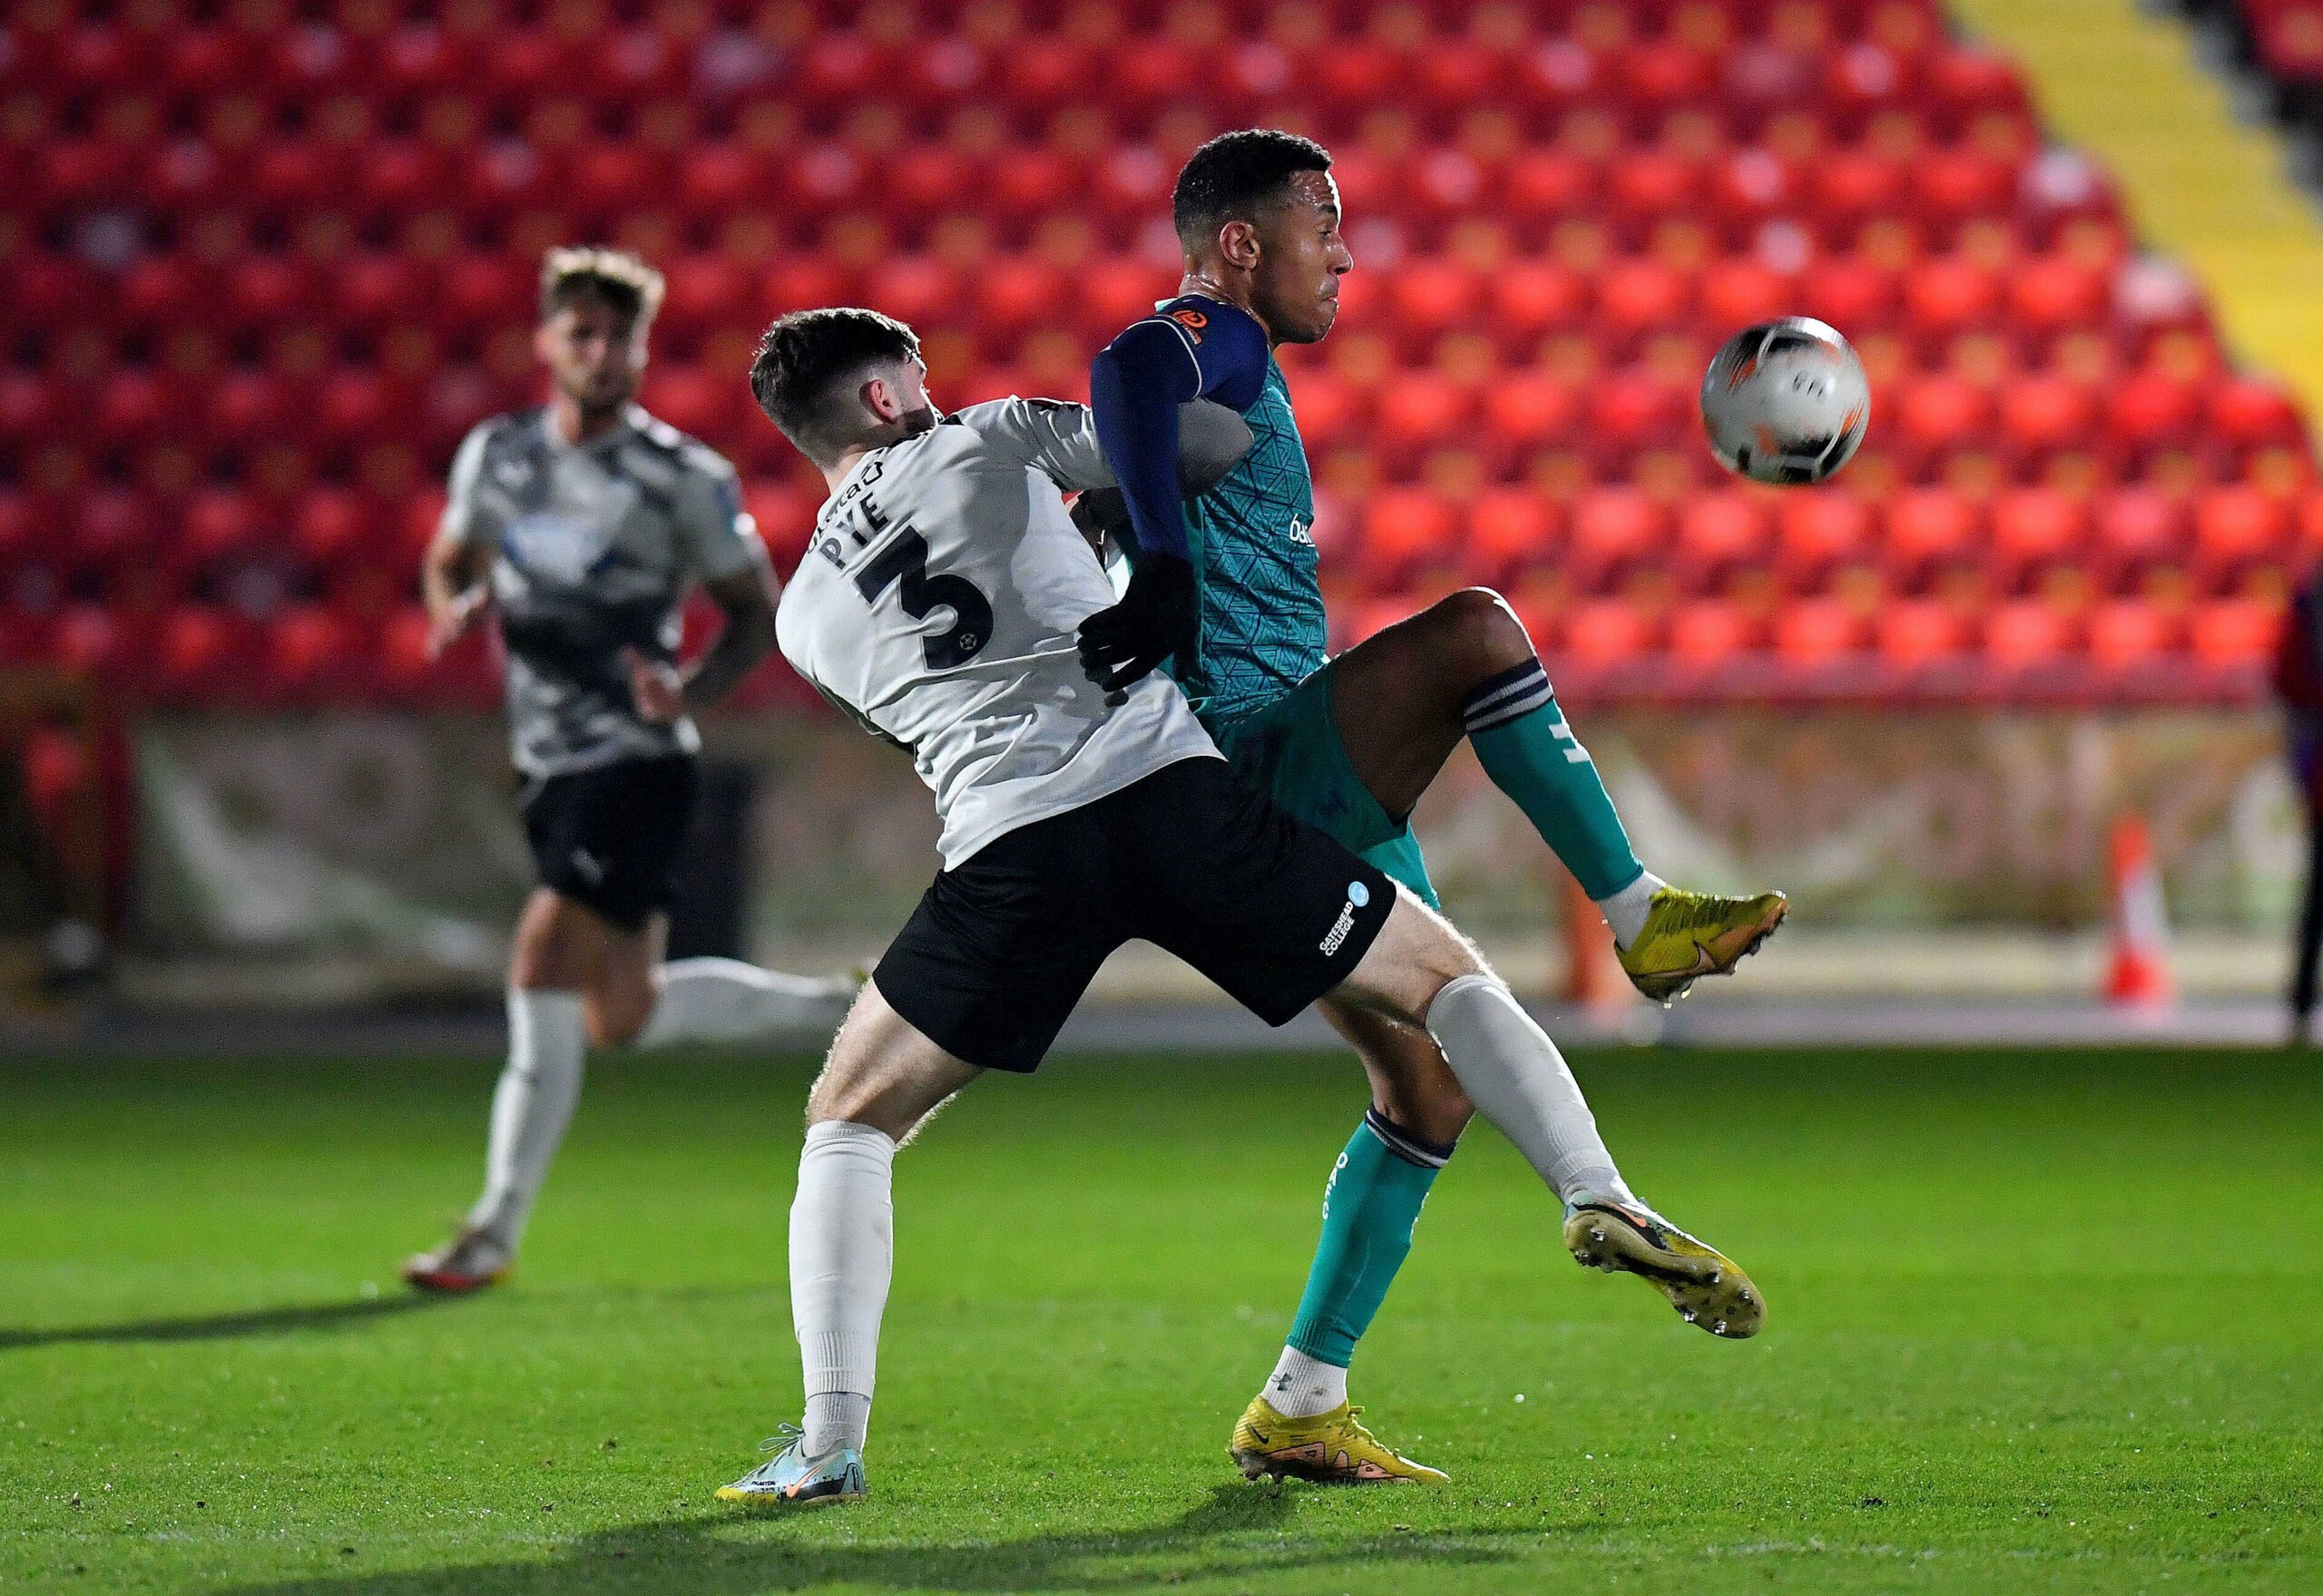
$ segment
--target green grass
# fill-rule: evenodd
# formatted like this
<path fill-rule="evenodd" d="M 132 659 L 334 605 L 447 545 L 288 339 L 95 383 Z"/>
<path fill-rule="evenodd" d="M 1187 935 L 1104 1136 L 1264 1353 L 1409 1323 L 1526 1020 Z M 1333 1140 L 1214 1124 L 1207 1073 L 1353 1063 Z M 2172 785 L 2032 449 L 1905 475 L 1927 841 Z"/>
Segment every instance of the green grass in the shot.
<path fill-rule="evenodd" d="M 806 1065 L 668 1059 L 599 1065 L 514 1286 L 470 1303 L 415 1305 L 391 1271 L 473 1195 L 491 1065 L 485 1062 L 0 1063 L 0 1591 L 730 1593 L 798 1590 L 1341 1592 L 2323 1591 L 2323 1340 L 2309 1267 L 2323 1243 L 2323 1077 L 2296 1061 L 2159 1054 L 1697 1054 L 1585 1056 L 1579 1065 L 1633 1184 L 1750 1265 L 1771 1302 L 1762 1338 L 1724 1345 L 1683 1327 L 1640 1284 L 1576 1271 L 1555 1244 L 1553 1209 L 1505 1143 L 1480 1128 L 1436 1190 L 1411 1262 L 1357 1365 L 1356 1390 L 1384 1433 L 1455 1475 L 1441 1493 L 1246 1487 L 1223 1456 L 1230 1421 L 1271 1362 L 1304 1273 L 1324 1171 L 1360 1107 L 1352 1066 L 1313 1060 L 1060 1061 L 1037 1079 L 983 1082 L 898 1161 L 898 1248 L 866 1504 L 796 1518 L 739 1518 L 709 1498 L 799 1401 L 782 1253 Z"/>

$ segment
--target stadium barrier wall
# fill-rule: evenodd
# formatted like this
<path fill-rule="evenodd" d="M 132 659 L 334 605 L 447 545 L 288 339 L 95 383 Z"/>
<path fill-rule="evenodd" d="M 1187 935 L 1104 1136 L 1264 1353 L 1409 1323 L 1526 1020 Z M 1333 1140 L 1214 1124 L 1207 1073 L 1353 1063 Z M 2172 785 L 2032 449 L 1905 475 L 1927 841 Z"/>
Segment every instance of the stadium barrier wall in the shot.
<path fill-rule="evenodd" d="M 1681 713 L 1607 709 L 1582 727 L 1644 857 L 1664 876 L 1707 886 L 1780 886 L 1794 896 L 1799 924 L 1823 931 L 1961 928 L 2092 930 L 2106 923 L 2106 839 L 2112 817 L 2133 810 L 2151 824 L 2174 921 L 2182 927 L 2269 933 L 2288 923 L 2303 844 L 2272 719 L 2261 711 L 2050 712 L 1694 710 Z M 363 972 L 370 991 L 479 991 L 497 983 L 506 933 L 531 878 L 499 722 L 485 715 L 330 714 L 273 717 L 159 716 L 134 727 L 139 856 L 129 945 L 148 966 L 313 959 Z M 750 767 L 746 947 L 763 955 L 838 962 L 876 951 L 907 916 L 935 867 L 933 808 L 905 758 L 825 714 L 784 712 L 723 719 L 707 728 L 711 754 Z M 1561 914 L 1544 849 L 1463 749 L 1416 818 L 1450 912 L 1480 935 L 1544 937 Z"/>

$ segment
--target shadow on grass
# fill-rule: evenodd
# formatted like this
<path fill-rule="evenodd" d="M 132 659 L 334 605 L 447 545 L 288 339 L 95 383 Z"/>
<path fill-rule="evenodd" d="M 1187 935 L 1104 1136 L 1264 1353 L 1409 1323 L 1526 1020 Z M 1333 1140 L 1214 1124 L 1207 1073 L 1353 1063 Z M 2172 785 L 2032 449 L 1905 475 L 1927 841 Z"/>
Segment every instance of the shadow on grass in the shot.
<path fill-rule="evenodd" d="M 47 1328 L 0 1327 L 0 1351 L 59 1345 L 198 1341 L 334 1328 L 445 1305 L 448 1298 L 398 1294 L 339 1302 L 89 1326 Z"/>
<path fill-rule="evenodd" d="M 1208 1580 L 1247 1580 L 1254 1589 L 1272 1574 L 1333 1567 L 1393 1563 L 1506 1562 L 1514 1552 L 1467 1542 L 1494 1532 L 1456 1532 L 1457 1542 L 1436 1535 L 1345 1535 L 1269 1540 L 1290 1521 L 1297 1497 L 1294 1489 L 1231 1483 L 1214 1486 L 1206 1498 L 1172 1521 L 1146 1528 L 1042 1535 L 962 1545 L 816 1544 L 809 1536 L 848 1508 L 821 1509 L 810 1515 L 673 1519 L 605 1531 L 574 1541 L 554 1562 L 524 1565 L 466 1565 L 404 1572 L 290 1581 L 237 1589 L 221 1596 L 539 1596 L 578 1590 L 704 1596 L 839 1586 L 952 1591 L 1145 1590 Z"/>

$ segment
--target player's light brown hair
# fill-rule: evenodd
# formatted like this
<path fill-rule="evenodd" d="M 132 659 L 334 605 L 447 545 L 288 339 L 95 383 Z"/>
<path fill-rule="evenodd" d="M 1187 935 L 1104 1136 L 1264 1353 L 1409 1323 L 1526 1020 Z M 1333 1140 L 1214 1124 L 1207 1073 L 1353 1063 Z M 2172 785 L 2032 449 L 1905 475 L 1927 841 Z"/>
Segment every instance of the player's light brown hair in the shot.
<path fill-rule="evenodd" d="M 653 320 L 664 295 L 663 275 L 633 252 L 600 246 L 577 246 L 551 249 L 544 257 L 540 279 L 540 317 L 544 322 L 577 299 L 593 297 L 631 318 L 634 331 L 642 332 Z"/>

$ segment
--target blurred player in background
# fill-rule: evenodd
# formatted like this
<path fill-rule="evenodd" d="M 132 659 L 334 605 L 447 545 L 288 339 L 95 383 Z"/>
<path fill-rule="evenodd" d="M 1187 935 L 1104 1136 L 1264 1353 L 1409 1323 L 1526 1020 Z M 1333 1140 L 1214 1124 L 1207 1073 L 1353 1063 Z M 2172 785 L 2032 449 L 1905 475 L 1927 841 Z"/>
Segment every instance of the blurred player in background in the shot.
<path fill-rule="evenodd" d="M 404 1278 L 421 1289 L 462 1292 L 504 1276 L 580 1092 L 585 1048 L 827 1035 L 843 1015 L 858 983 L 780 974 L 726 958 L 661 962 L 675 865 L 693 809 L 701 739 L 689 713 L 717 703 L 773 645 L 776 583 L 728 461 L 635 405 L 662 279 L 636 256 L 611 250 L 554 250 L 544 260 L 535 347 L 554 390 L 546 407 L 485 420 L 464 441 L 452 467 L 448 508 L 423 569 L 424 595 L 439 652 L 488 609 L 496 614 L 506 657 L 506 701 L 524 818 L 540 878 L 516 928 L 508 984 L 509 1058 L 492 1102 L 485 1189 L 462 1229 L 440 1248 L 408 1260 Z M 716 601 L 725 622 L 713 645 L 688 668 L 676 665 L 683 602 L 696 582 Z"/>
<path fill-rule="evenodd" d="M 1122 333 L 1092 366 L 1097 429 L 1128 503 L 1121 534 L 1135 566 L 1124 600 L 1082 628 L 1082 654 L 1095 681 L 1117 689 L 1167 661 L 1241 777 L 1434 905 L 1437 902 L 1407 821 L 1416 803 L 1464 736 L 1491 779 L 1517 805 L 1605 915 L 1630 978 L 1649 998 L 1670 1000 L 1702 975 L 1727 972 L 1777 926 L 1786 911 L 1781 894 L 1724 898 L 1670 886 L 1641 866 L 1589 754 L 1573 735 L 1524 625 L 1497 593 L 1462 591 L 1332 659 L 1318 579 L 1311 479 L 1274 346 L 1320 342 L 1337 318 L 1339 278 L 1352 269 L 1329 154 L 1310 141 L 1277 131 L 1225 133 L 1194 152 L 1177 180 L 1172 210 L 1186 263 L 1180 295 Z M 1375 1101 L 1333 1173 L 1320 1247 L 1282 1360 L 1235 1433 L 1236 1456 L 1337 1459 L 1301 1472 L 1365 1481 L 1432 1474 L 1381 1446 L 1353 1419 L 1345 1390 L 1347 1365 L 1406 1254 L 1423 1199 L 1472 1111 L 1426 1034 L 1369 1011 L 1326 1002 L 1323 1012 L 1366 1059 Z M 1243 413 L 1258 441 L 1220 486 L 1182 507 L 1175 489 L 1179 405 L 1205 396 Z"/>
<path fill-rule="evenodd" d="M 831 493 L 780 609 L 780 646 L 799 672 L 875 733 L 907 749 L 938 806 L 944 868 L 879 963 L 812 1091 L 789 1235 L 791 1304 L 807 1385 L 804 1420 L 767 1444 L 771 1459 L 716 1494 L 743 1503 L 808 1504 L 860 1498 L 881 1323 L 893 1270 L 892 1166 L 897 1149 L 943 1102 L 988 1069 L 1032 1072 L 1108 955 L 1132 937 L 1175 953 L 1270 1024 L 1283 1024 L 1326 994 L 1389 1014 L 1431 1043 L 1424 1068 L 1450 1072 L 1565 1204 L 1564 1243 L 1583 1262 L 1640 1273 L 1684 1313 L 1721 1335 L 1756 1334 L 1764 1305 L 1730 1259 L 1657 1219 L 1626 1187 L 1560 1053 L 1463 937 L 1384 873 L 1235 777 L 1175 686 L 1150 674 L 1110 690 L 1085 681 L 1076 657 L 1077 627 L 1114 596 L 1064 509 L 1063 494 L 1113 485 L 1085 406 L 1011 397 L 940 417 L 910 328 L 869 310 L 828 309 L 787 314 L 768 331 L 751 375 L 760 406 L 820 470 Z M 1230 410 L 1192 406 L 1168 492 L 1213 484 L 1252 440 Z M 1276 1449 L 1269 1436 L 1236 1457 L 1250 1474 L 1382 1469 L 1375 1444 L 1359 1463 Z M 1402 1472 L 1354 1478 L 1444 1477 L 1385 1454 Z"/>

